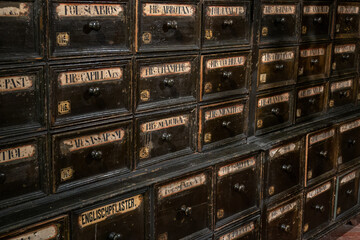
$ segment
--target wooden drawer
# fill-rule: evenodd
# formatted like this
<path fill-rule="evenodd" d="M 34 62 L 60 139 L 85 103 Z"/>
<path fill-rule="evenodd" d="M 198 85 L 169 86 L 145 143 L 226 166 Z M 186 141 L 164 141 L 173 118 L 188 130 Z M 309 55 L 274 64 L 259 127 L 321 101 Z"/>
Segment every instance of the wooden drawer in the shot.
<path fill-rule="evenodd" d="M 212 1 L 204 3 L 203 12 L 203 21 L 202 46 L 206 48 L 211 47 L 225 46 L 246 45 L 250 43 L 251 29 L 251 9 L 250 2 L 241 2 L 243 3 L 231 2 Z M 241 28 L 237 26 L 242 26 Z"/>
<path fill-rule="evenodd" d="M 177 104 L 181 104 L 187 102 L 196 102 L 197 88 L 199 77 L 199 56 L 191 55 L 189 56 L 181 56 L 161 58 L 138 60 L 136 66 L 136 85 L 135 98 L 137 111 L 145 110 L 160 107 L 166 107 Z"/>
<path fill-rule="evenodd" d="M 355 82 L 358 80 L 354 77 L 338 80 L 332 80 L 330 81 L 330 85 L 328 105 L 330 109 L 332 109 L 343 106 L 351 104 L 355 104 L 355 99 L 356 95 L 355 88 Z"/>
<path fill-rule="evenodd" d="M 333 47 L 332 58 L 332 74 L 340 74 L 345 73 L 356 72 L 357 63 L 358 55 L 358 46 L 356 42 L 350 41 L 346 41 L 348 42 L 341 42 L 335 43 Z"/>
<path fill-rule="evenodd" d="M 75 211 L 72 215 L 72 235 L 73 239 L 105 239 L 103 240 L 135 239 L 139 240 L 146 239 L 146 225 L 148 225 L 148 220 L 146 214 L 148 210 L 148 194 L 137 192 L 139 193 L 129 194 L 118 199 L 114 199 L 96 205 Z"/>
<path fill-rule="evenodd" d="M 242 140 L 246 137 L 247 132 L 248 116 L 248 99 L 241 99 L 232 101 L 200 107 L 199 114 L 199 126 L 198 149 L 200 151 L 215 147 L 221 145 L 231 142 Z"/>
<path fill-rule="evenodd" d="M 201 18 L 200 11 L 200 4 L 193 1 L 189 2 L 171 2 L 167 3 L 161 2 L 153 2 L 141 1 L 139 3 L 139 7 L 137 15 L 138 19 L 137 34 L 137 51 L 173 51 L 199 49 L 200 39 L 200 22 Z"/>
<path fill-rule="evenodd" d="M 260 236 L 259 234 L 260 224 L 260 220 L 258 216 L 254 216 L 249 219 L 244 220 L 240 222 L 238 221 L 228 226 L 217 232 L 215 232 L 213 240 L 228 240 L 232 239 L 243 240 L 258 240 Z"/>
<path fill-rule="evenodd" d="M 298 51 L 297 47 L 292 47 L 288 48 L 263 49 L 259 50 L 259 59 L 257 83 L 257 89 L 260 90 L 278 87 L 290 85 L 296 83 L 297 71 L 297 59 Z"/>
<path fill-rule="evenodd" d="M 49 54 L 51 58 L 70 56 L 84 56 L 110 54 L 118 54 L 130 51 L 132 35 L 130 29 L 131 22 L 130 13 L 130 2 L 125 1 L 112 1 L 97 3 L 75 2 L 68 1 L 64 2 L 52 2 L 49 7 L 50 20 L 49 37 Z"/>
<path fill-rule="evenodd" d="M 51 123 L 53 126 L 74 124 L 75 123 L 98 118 L 113 117 L 130 113 L 131 109 L 131 75 L 130 77 L 131 66 L 129 61 L 118 62 L 98 63 L 94 66 L 94 63 L 82 64 L 73 64 L 50 67 L 51 98 Z"/>
<path fill-rule="evenodd" d="M 155 185 L 155 240 L 161 240 L 165 239 L 170 240 L 181 239 L 185 237 L 195 239 L 209 239 L 204 237 L 199 237 L 206 233 L 209 233 L 212 225 L 211 221 L 212 203 L 212 194 L 211 190 L 212 186 L 211 170 L 206 171 L 197 173 L 181 177 L 168 182 Z"/>
<path fill-rule="evenodd" d="M 331 35 L 332 17 L 332 6 L 331 2 L 310 2 L 308 3 L 304 3 L 302 10 L 302 17 L 301 36 L 301 40 L 304 41 L 310 40 L 311 41 L 315 40 L 320 40 L 324 39 L 325 40 L 330 39 Z"/>
<path fill-rule="evenodd" d="M 216 172 L 215 215 L 215 220 L 216 228 L 235 219 L 241 216 L 244 216 L 255 210 L 259 207 L 260 199 L 260 180 L 261 156 L 252 156 L 247 158 L 238 158 L 217 166 L 216 167 Z"/>
<path fill-rule="evenodd" d="M 335 37 L 338 38 L 354 38 L 359 37 L 359 25 L 360 27 L 359 12 L 360 4 L 355 2 L 351 3 L 352 2 L 342 2 L 338 4 L 336 12 L 335 33 Z"/>
<path fill-rule="evenodd" d="M 100 179 L 109 177 L 113 175 L 130 171 L 131 163 L 131 154 L 132 122 L 125 122 L 79 130 L 56 134 L 52 136 L 53 145 L 52 149 L 53 159 L 53 183 L 54 181 L 53 191 L 59 191 L 95 181 Z"/>
<path fill-rule="evenodd" d="M 360 119 L 348 121 L 339 125 L 338 130 L 338 156 L 337 161 L 338 159 L 339 168 L 351 164 L 357 164 L 357 161 L 360 156 Z"/>

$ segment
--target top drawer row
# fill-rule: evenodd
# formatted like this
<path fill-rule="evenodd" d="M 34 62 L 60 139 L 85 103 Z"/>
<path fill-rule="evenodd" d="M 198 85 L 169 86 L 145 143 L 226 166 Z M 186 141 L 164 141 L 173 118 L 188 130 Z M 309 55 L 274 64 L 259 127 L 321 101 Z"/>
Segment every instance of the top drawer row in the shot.
<path fill-rule="evenodd" d="M 41 6 L 41 0 L 23 2 L 7 1 L 0 2 L 0 61 L 5 61 L 23 59 L 40 59 L 44 54 L 45 44 L 49 57 L 53 59 L 67 57 L 112 54 L 129 54 L 133 50 L 140 52 L 194 50 L 218 47 L 235 46 L 249 46 L 251 38 L 252 26 L 252 7 L 250 2 L 237 2 L 223 1 L 199 3 L 195 1 L 178 3 L 138 1 L 134 4 L 127 0 L 113 1 L 105 3 L 67 2 L 50 2 L 48 7 L 47 26 L 46 31 L 42 20 L 45 12 Z M 305 3 L 300 12 L 300 4 L 295 2 L 289 3 L 263 3 L 260 8 L 261 19 L 258 31 L 261 44 L 285 42 L 297 42 L 300 36 L 303 41 L 329 39 L 333 30 L 338 38 L 359 37 L 359 8 L 360 4 L 355 2 L 339 3 L 336 9 L 336 22 L 332 24 L 333 3 L 329 2 Z"/>

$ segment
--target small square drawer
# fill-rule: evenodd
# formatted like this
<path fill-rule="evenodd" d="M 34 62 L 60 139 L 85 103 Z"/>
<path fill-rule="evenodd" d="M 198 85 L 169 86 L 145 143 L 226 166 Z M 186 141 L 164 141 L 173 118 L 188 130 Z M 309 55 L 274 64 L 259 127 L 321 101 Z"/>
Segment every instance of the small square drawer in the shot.
<path fill-rule="evenodd" d="M 238 221 L 222 229 L 214 234 L 214 240 L 229 240 L 233 239 L 234 240 L 258 240 L 260 236 L 259 232 L 260 226 L 260 220 L 259 216 L 255 216 L 248 219 L 240 221 Z"/>
<path fill-rule="evenodd" d="M 149 116 L 136 119 L 136 134 L 135 138 L 136 144 L 135 158 L 137 167 L 140 167 L 187 154 L 194 152 L 194 141 L 193 136 L 196 132 L 196 127 L 195 123 L 196 113 L 196 109 L 186 109 L 177 111 L 157 114 L 153 114 Z"/>
<path fill-rule="evenodd" d="M 347 165 L 356 163 L 360 156 L 360 119 L 356 119 L 340 124 L 338 128 L 338 158 L 337 158 L 339 166 L 340 167 Z"/>
<path fill-rule="evenodd" d="M 256 126 L 256 134 L 260 134 L 271 131 L 277 130 L 283 127 L 291 125 L 293 119 L 294 101 L 293 90 L 289 91 L 273 92 L 265 94 L 258 95 L 256 102 L 257 103 L 255 116 Z"/>
<path fill-rule="evenodd" d="M 227 2 L 214 1 L 204 3 L 203 17 L 204 21 L 203 26 L 202 44 L 205 48 L 209 47 L 245 45 L 250 43 L 251 29 L 251 11 L 250 2 L 245 2 L 239 3 L 234 1 L 232 2 Z"/>
<path fill-rule="evenodd" d="M 200 85 L 200 100 L 202 101 L 217 98 L 222 98 L 233 95 L 243 94 L 248 92 L 249 79 L 250 53 L 248 52 L 237 52 L 239 53 L 224 54 L 208 55 L 202 56 L 202 77 Z"/>
<path fill-rule="evenodd" d="M 189 239 L 209 239 L 201 236 L 207 233 L 211 233 L 212 219 L 212 191 L 211 193 L 212 181 L 211 173 L 210 169 L 205 171 L 196 173 L 171 180 L 167 182 L 155 185 L 155 240 L 161 240 L 165 239 L 170 240 L 174 240 L 186 238 Z"/>
<path fill-rule="evenodd" d="M 0 53 L 0 62 L 5 61 L 15 60 L 38 59 L 43 56 L 43 39 L 42 37 L 44 29 L 43 24 L 43 13 L 41 0 L 32 0 L 28 1 L 0 1 L 0 32 L 2 33 L 0 36 L 0 44 L 1 48 Z"/>
<path fill-rule="evenodd" d="M 60 2 L 53 2 L 49 4 L 49 12 L 50 16 L 49 29 L 49 54 L 51 58 L 75 56 L 88 56 L 92 55 L 117 54 L 130 52 L 131 46 L 131 22 L 130 5 L 129 1 L 111 1 L 99 3 L 76 2 L 72 1 Z"/>
<path fill-rule="evenodd" d="M 289 199 L 281 203 L 272 206 L 268 206 L 267 208 L 264 226 L 264 240 L 281 239 L 301 240 L 301 232 L 302 200 L 300 196 Z"/>
<path fill-rule="evenodd" d="M 328 103 L 329 108 L 331 109 L 351 104 L 355 104 L 355 99 L 356 95 L 355 88 L 355 82 L 358 80 L 354 77 L 351 77 L 353 78 L 338 80 L 334 80 L 330 81 L 330 87 Z"/>
<path fill-rule="evenodd" d="M 200 151 L 215 147 L 215 146 L 222 145 L 227 143 L 245 139 L 247 133 L 248 115 L 248 99 L 240 99 L 232 101 L 204 106 L 201 106 L 199 111 L 198 150 Z"/>
<path fill-rule="evenodd" d="M 137 193 L 132 193 L 117 199 L 113 199 L 96 205 L 78 210 L 72 213 L 72 239 L 102 239 L 107 240 L 130 239 L 139 240 L 146 239 L 146 226 L 149 220 L 146 215 L 149 207 L 148 198 L 148 194 L 139 192 Z"/>
<path fill-rule="evenodd" d="M 327 173 L 334 172 L 337 165 L 336 158 L 336 145 L 335 128 L 329 128 L 327 129 L 323 129 L 313 133 L 307 134 L 306 142 L 307 152 L 306 150 L 305 173 L 305 183 L 308 185 L 307 183 L 312 180 L 322 176 Z"/>
<path fill-rule="evenodd" d="M 45 116 L 46 112 L 45 103 L 43 75 L 43 67 L 25 68 L 19 68 L 0 70 L 0 114 L 1 118 L 0 125 L 0 138 L 8 134 L 17 133 L 23 134 L 25 131 L 40 130 L 45 127 Z"/>
<path fill-rule="evenodd" d="M 105 125 L 85 129 L 56 134 L 52 136 L 53 148 L 52 146 L 53 162 L 53 183 L 54 181 L 53 191 L 59 191 L 85 184 L 117 174 L 130 171 L 131 163 L 131 152 L 132 122 L 128 121 L 109 125 Z"/>
<path fill-rule="evenodd" d="M 261 15 L 260 30 L 259 35 L 261 44 L 271 43 L 288 42 L 296 42 L 298 39 L 298 20 L 297 16 L 299 16 L 299 3 L 278 3 L 274 4 L 261 4 Z"/>
<path fill-rule="evenodd" d="M 0 209 L 15 204 L 27 201 L 28 200 L 40 197 L 45 196 L 44 189 L 46 189 L 47 181 L 44 167 L 46 158 L 46 136 L 39 136 L 30 137 L 18 140 L 13 140 L 7 139 L 0 144 L 0 205 Z"/>
<path fill-rule="evenodd" d="M 340 43 L 335 43 L 333 47 L 332 60 L 332 74 L 341 73 L 339 74 L 343 73 L 356 72 L 358 55 L 358 46 L 356 42 L 341 42 L 343 43 L 338 42 Z"/>
<path fill-rule="evenodd" d="M 312 2 L 310 3 L 304 3 L 302 11 L 302 17 L 301 36 L 301 40 L 304 41 L 310 40 L 311 41 L 315 40 L 320 40 L 324 39 L 325 40 L 330 39 L 331 35 L 332 5 L 330 2 Z"/>
<path fill-rule="evenodd" d="M 50 66 L 51 98 L 50 96 L 51 106 L 51 122 L 52 126 L 64 125 L 68 125 L 89 120 L 93 120 L 97 118 L 114 117 L 126 114 L 130 114 L 131 106 L 131 79 L 130 72 L 131 66 L 129 61 L 120 62 L 98 63 L 95 66 L 93 63 L 83 64 L 74 64 L 55 66 Z"/>
<path fill-rule="evenodd" d="M 296 111 L 296 122 L 299 122 L 303 120 L 307 120 L 319 115 L 325 112 L 327 108 L 327 98 L 328 86 L 326 82 L 322 84 L 310 85 L 297 88 Z"/>
<path fill-rule="evenodd" d="M 360 25 L 359 14 L 359 10 L 360 4 L 355 2 L 351 3 L 352 2 L 339 2 L 337 8 L 336 14 L 335 31 L 335 37 L 338 38 L 354 38 L 359 37 L 359 29 Z"/>
<path fill-rule="evenodd" d="M 301 187 L 302 185 L 303 174 L 304 146 L 304 140 L 301 138 L 297 138 L 277 145 L 270 149 L 266 153 L 266 158 L 264 174 L 265 174 L 264 181 L 265 188 L 264 195 L 267 199 L 268 198 L 272 197 L 284 192 L 292 189 Z"/>
<path fill-rule="evenodd" d="M 334 182 L 332 178 L 331 180 L 320 184 L 306 191 L 305 196 L 305 200 L 303 212 L 304 212 L 303 229 L 304 236 L 308 236 L 316 230 L 318 230 L 324 227 L 331 221 L 332 217 L 333 210 L 334 192 Z"/>
<path fill-rule="evenodd" d="M 278 87 L 290 85 L 296 83 L 297 73 L 297 59 L 298 51 L 297 47 L 293 47 L 289 48 L 267 49 L 259 49 L 259 62 L 257 82 L 257 89 L 261 90 Z"/>
<path fill-rule="evenodd" d="M 331 44 L 312 44 L 310 45 L 304 45 L 300 46 L 300 50 L 298 68 L 298 73 L 299 81 L 312 80 L 326 78 L 329 76 L 331 52 L 330 53 Z"/>
<path fill-rule="evenodd" d="M 153 51 L 171 51 L 199 49 L 200 39 L 200 23 L 201 17 L 200 12 L 200 4 L 195 1 L 185 1 L 165 3 L 161 2 L 157 2 L 139 1 L 139 7 L 137 15 L 138 20 L 137 33 L 137 42 L 136 51 L 144 52 Z"/>
<path fill-rule="evenodd" d="M 237 158 L 223 164 L 216 166 L 216 172 L 215 215 L 216 228 L 241 216 L 244 216 L 255 210 L 259 207 L 260 199 L 260 178 L 261 156 L 252 156 L 247 158 Z"/>
<path fill-rule="evenodd" d="M 137 109 L 138 111 L 160 107 L 164 107 L 187 102 L 196 102 L 197 86 L 200 77 L 199 74 L 199 56 L 189 55 L 191 56 L 181 56 L 164 58 L 153 58 L 142 60 L 138 60 L 136 66 L 136 85 L 135 98 Z"/>
<path fill-rule="evenodd" d="M 359 169 L 349 172 L 337 177 L 337 189 L 336 208 L 336 213 L 335 211 L 336 218 L 349 210 L 353 208 L 358 204 L 359 200 Z"/>

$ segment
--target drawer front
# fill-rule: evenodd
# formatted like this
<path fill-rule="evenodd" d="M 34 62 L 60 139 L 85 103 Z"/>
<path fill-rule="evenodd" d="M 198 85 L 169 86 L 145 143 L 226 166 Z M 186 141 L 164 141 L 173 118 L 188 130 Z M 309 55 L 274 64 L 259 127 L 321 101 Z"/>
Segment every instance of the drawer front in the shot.
<path fill-rule="evenodd" d="M 77 65 L 75 64 L 58 67 L 54 66 L 50 68 L 51 82 L 52 89 L 51 96 L 52 125 L 71 124 L 77 121 L 82 121 L 95 118 L 103 118 L 107 116 L 114 116 L 122 114 L 129 113 L 131 106 L 131 82 L 130 69 L 131 67 L 129 62 L 112 62 L 114 63 L 96 64 L 96 67 L 92 64 Z"/>
<path fill-rule="evenodd" d="M 350 162 L 360 157 L 360 119 L 353 121 L 342 124 L 339 127 L 339 136 L 338 134 L 339 139 L 338 146 L 339 146 L 338 161 L 339 164 L 345 164 Z"/>
<path fill-rule="evenodd" d="M 298 35 L 297 27 L 298 25 L 296 16 L 299 16 L 299 9 L 298 4 L 285 3 L 281 4 L 261 4 L 261 15 L 260 38 L 260 43 L 280 42 L 293 42 L 297 41 Z"/>
<path fill-rule="evenodd" d="M 261 95 L 257 97 L 256 120 L 256 133 L 262 133 L 266 131 L 274 130 L 292 124 L 293 104 L 293 92 L 285 92 L 283 93 L 275 94 L 271 94 Z"/>
<path fill-rule="evenodd" d="M 353 79 L 349 79 L 337 81 L 332 81 L 330 82 L 329 101 L 329 108 L 334 108 L 342 106 L 353 103 L 355 103 L 355 98 L 356 92 L 355 94 L 354 86 L 356 79 L 351 78 Z"/>
<path fill-rule="evenodd" d="M 299 62 L 298 69 L 298 75 L 300 78 L 315 79 L 324 78 L 328 77 L 329 73 L 329 64 L 330 58 L 329 45 L 325 44 L 319 44 L 317 45 L 306 45 L 300 46 Z"/>
<path fill-rule="evenodd" d="M 255 219 L 240 223 L 232 224 L 232 226 L 220 231 L 220 232 L 216 233 L 213 239 L 216 240 L 235 240 L 233 239 L 240 240 L 258 240 L 259 238 L 259 219 Z"/>
<path fill-rule="evenodd" d="M 218 2 L 208 3 L 204 4 L 203 17 L 204 21 L 203 28 L 203 32 L 202 43 L 204 47 L 211 47 L 235 45 L 240 45 L 249 44 L 250 40 L 251 28 L 251 13 L 250 3 L 246 2 L 239 4 L 224 3 Z M 240 28 L 238 26 L 244 26 Z"/>
<path fill-rule="evenodd" d="M 174 57 L 157 59 L 139 60 L 136 67 L 136 95 L 135 97 L 137 105 L 137 110 L 150 109 L 148 108 L 162 107 L 192 101 L 196 101 L 197 85 L 199 77 L 199 58 L 196 56 L 187 56 L 183 57 Z"/>
<path fill-rule="evenodd" d="M 336 165 L 335 150 L 335 129 L 326 129 L 328 130 L 323 130 L 316 133 L 308 134 L 307 137 L 307 145 L 306 168 L 306 180 L 309 181 L 335 169 Z"/>
<path fill-rule="evenodd" d="M 336 216 L 338 216 L 341 214 L 346 212 L 357 205 L 358 204 L 358 200 L 359 178 L 359 172 L 360 171 L 356 170 L 339 177 L 338 178 L 337 186 L 338 184 L 337 195 Z"/>
<path fill-rule="evenodd" d="M 27 198 L 23 195 L 41 191 L 45 186 L 45 179 L 43 179 L 44 174 L 41 166 L 44 164 L 45 154 L 45 136 L 39 136 L 15 142 L 8 141 L 8 143 L 0 145 L 0 192 L 1 190 L 0 202 L 12 198 L 22 196 L 22 200 Z"/>
<path fill-rule="evenodd" d="M 0 31 L 3 33 L 0 37 L 0 44 L 1 48 L 0 55 L 1 61 L 5 61 L 19 59 L 23 60 L 29 58 L 38 58 L 43 54 L 41 33 L 43 30 L 41 21 L 43 13 L 41 10 L 41 6 L 40 1 L 36 0 L 20 2 L 16 1 L 2 1 L 0 4 Z"/>
<path fill-rule="evenodd" d="M 325 84 L 320 84 L 322 85 L 311 86 L 299 88 L 297 89 L 296 112 L 296 119 L 299 120 L 311 117 L 312 116 L 317 115 L 325 111 L 326 109 L 327 101 L 326 103 L 327 89 L 327 85 Z"/>
<path fill-rule="evenodd" d="M 318 227 L 329 222 L 332 218 L 333 204 L 333 181 L 329 181 L 325 183 L 310 190 L 306 192 L 305 198 L 304 211 L 304 215 L 303 230 L 304 234 L 314 231 Z"/>
<path fill-rule="evenodd" d="M 315 4 L 305 3 L 302 10 L 302 16 L 301 39 L 303 40 L 312 39 L 329 39 L 331 32 L 331 16 L 332 8 L 330 4 L 323 3 L 319 3 Z"/>
<path fill-rule="evenodd" d="M 359 9 L 360 5 L 357 3 L 339 3 L 337 7 L 336 15 L 335 36 L 338 38 L 345 38 L 358 37 L 359 33 Z"/>
<path fill-rule="evenodd" d="M 296 59 L 297 55 L 297 50 L 296 46 L 291 48 L 271 49 L 263 49 L 259 50 L 259 71 L 257 80 L 257 84 L 258 90 L 260 90 L 288 85 L 296 83 L 297 71 L 297 63 Z"/>
<path fill-rule="evenodd" d="M 59 134 L 53 136 L 53 166 L 54 192 L 61 185 L 69 183 L 100 174 L 107 173 L 105 177 L 123 171 L 129 171 L 131 160 L 130 156 L 132 152 L 130 148 L 131 144 L 132 126 L 131 121 L 115 124 Z"/>
<path fill-rule="evenodd" d="M 155 216 L 155 239 L 158 240 L 166 239 L 171 240 L 180 239 L 198 232 L 205 229 L 211 229 L 211 176 L 210 171 L 206 171 L 178 179 L 164 184 L 156 185 L 155 190 L 156 205 Z"/>
<path fill-rule="evenodd" d="M 145 205 L 147 200 L 143 194 L 139 194 L 132 196 L 130 196 L 109 202 L 76 211 L 72 215 L 72 235 L 73 239 L 113 239 L 111 240 L 120 239 L 145 239 L 145 227 L 146 223 L 145 212 L 146 210 Z"/>
<path fill-rule="evenodd" d="M 260 169 L 259 158 L 255 156 L 249 158 L 222 165 L 216 167 L 216 201 L 215 214 L 216 223 L 222 220 L 243 212 L 247 210 L 257 208 L 259 203 L 260 199 L 259 191 L 260 181 L 258 167 Z"/>
<path fill-rule="evenodd" d="M 127 1 L 112 3 L 80 3 L 76 2 L 52 3 L 50 6 L 50 50 L 50 57 L 79 56 L 98 54 L 112 54 L 130 51 L 130 42 L 131 38 L 130 27 L 130 7 Z"/>
<path fill-rule="evenodd" d="M 333 72 L 355 72 L 357 63 L 358 48 L 356 43 L 349 43 L 345 44 L 335 44 L 333 48 L 333 52 L 332 69 Z"/>
<path fill-rule="evenodd" d="M 267 211 L 266 218 L 266 239 L 297 239 L 301 239 L 301 206 L 302 204 L 300 198 L 296 199 L 291 199 L 291 200 L 273 207 Z"/>
<path fill-rule="evenodd" d="M 215 144 L 219 144 L 227 142 L 241 139 L 245 138 L 247 129 L 247 122 L 248 102 L 245 98 L 240 100 L 237 100 L 228 102 L 223 104 L 217 104 L 206 106 L 201 107 L 199 113 L 199 150 Z"/>
<path fill-rule="evenodd" d="M 0 236 L 1 239 L 14 240 L 30 239 L 33 240 L 45 240 L 43 239 L 52 240 L 69 240 L 69 223 L 68 216 L 65 215 L 60 217 L 49 220 L 30 226 L 15 231 L 5 235 Z"/>
<path fill-rule="evenodd" d="M 10 70 L 0 71 L 0 113 L 1 117 L 0 126 L 0 137 L 7 132 L 21 131 L 27 128 L 39 128 L 44 126 L 45 111 L 44 94 L 43 71 L 42 66 L 38 68 L 26 68 Z"/>
<path fill-rule="evenodd" d="M 139 4 L 138 15 L 137 46 L 137 51 L 147 51 L 164 50 L 169 51 L 189 49 L 199 49 L 200 31 L 200 14 L 199 4 L 190 2 L 184 3 L 182 2 L 176 3 L 142 2 Z"/>
<path fill-rule="evenodd" d="M 163 160 L 193 152 L 193 139 L 192 134 L 195 132 L 193 128 L 194 114 L 195 113 L 190 110 L 185 111 L 152 116 L 136 120 L 136 126 L 137 130 L 136 135 L 136 143 L 137 149 L 136 153 L 137 157 L 137 163 L 141 165 L 144 164 L 148 164 L 154 161 Z"/>
<path fill-rule="evenodd" d="M 267 161 L 265 165 L 265 180 L 266 178 L 265 187 L 265 191 L 264 195 L 268 198 L 276 195 L 280 193 L 296 186 L 300 186 L 303 174 L 302 168 L 303 156 L 303 144 L 303 140 L 294 140 L 290 142 L 273 148 L 268 151 L 267 156 Z"/>
<path fill-rule="evenodd" d="M 203 74 L 201 82 L 201 95 L 200 93 L 201 99 L 199 100 L 205 100 L 217 98 L 221 98 L 232 95 L 241 94 L 248 92 L 248 76 L 249 74 L 248 69 L 250 56 L 249 52 L 240 52 L 238 53 L 202 56 Z"/>

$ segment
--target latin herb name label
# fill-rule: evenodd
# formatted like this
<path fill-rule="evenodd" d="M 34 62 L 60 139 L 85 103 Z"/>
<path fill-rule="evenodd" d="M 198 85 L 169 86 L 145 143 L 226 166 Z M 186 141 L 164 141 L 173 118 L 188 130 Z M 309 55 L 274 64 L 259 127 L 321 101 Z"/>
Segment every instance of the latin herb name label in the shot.
<path fill-rule="evenodd" d="M 154 121 L 148 122 L 141 125 L 140 128 L 142 132 L 150 132 L 168 128 L 178 126 L 185 125 L 188 123 L 189 117 L 186 115 L 182 115 L 180 116 L 172 117 Z"/>
<path fill-rule="evenodd" d="M 116 17 L 123 16 L 124 9 L 123 8 L 120 4 L 93 4 L 67 3 L 60 3 L 56 8 L 56 12 L 59 18 L 60 17 Z"/>
<path fill-rule="evenodd" d="M 314 144 L 318 142 L 323 141 L 334 136 L 335 131 L 336 130 L 332 129 L 331 130 L 320 133 L 315 135 L 311 137 L 310 138 L 310 145 Z"/>
<path fill-rule="evenodd" d="M 158 4 L 147 3 L 143 4 L 143 15 L 146 16 L 181 16 L 185 17 L 194 16 L 196 10 L 194 6 L 190 5 L 174 4 Z"/>
<path fill-rule="evenodd" d="M 246 8 L 242 6 L 208 6 L 207 9 L 206 15 L 211 17 L 226 16 L 241 16 L 245 15 L 245 10 Z"/>
<path fill-rule="evenodd" d="M 284 15 L 291 14 L 289 15 L 295 14 L 296 6 L 294 5 L 265 5 L 263 9 L 263 14 L 266 15 Z"/>
<path fill-rule="evenodd" d="M 83 71 L 76 71 L 59 73 L 58 80 L 59 81 L 61 86 L 76 85 L 102 81 L 106 81 L 117 80 L 122 78 L 122 69 L 120 68 L 108 68 L 104 69 L 98 69 Z"/>
<path fill-rule="evenodd" d="M 272 96 L 273 97 L 262 98 L 258 100 L 258 107 L 264 107 L 266 106 L 275 104 L 283 102 L 288 102 L 289 100 L 289 93 L 284 93 L 284 94 Z"/>
<path fill-rule="evenodd" d="M 189 62 L 179 62 L 175 63 L 170 63 L 164 64 L 154 65 L 143 67 L 141 67 L 140 74 L 140 78 L 144 78 L 169 75 L 178 74 L 182 74 L 189 73 L 191 70 L 191 63 Z"/>
<path fill-rule="evenodd" d="M 256 159 L 253 157 L 250 158 L 242 161 L 237 162 L 221 167 L 218 171 L 218 176 L 221 177 L 234 173 L 247 169 L 255 165 L 256 163 Z"/>
<path fill-rule="evenodd" d="M 31 88 L 33 85 L 33 81 L 34 83 L 35 76 L 31 75 L 33 76 L 14 76 L 4 77 L 0 77 L 0 92 L 8 92 L 21 90 L 25 90 Z"/>
<path fill-rule="evenodd" d="M 330 189 L 331 185 L 331 184 L 332 183 L 328 182 L 323 185 L 307 193 L 307 199 L 310 199 L 315 197 L 325 192 Z"/>
<path fill-rule="evenodd" d="M 237 66 L 241 66 L 245 64 L 245 61 L 246 57 L 242 56 L 237 56 L 239 57 L 234 57 L 218 59 L 212 59 L 207 61 L 206 64 L 206 68 L 209 69 L 213 69 L 220 68 Z"/>
<path fill-rule="evenodd" d="M 231 106 L 208 111 L 205 112 L 205 119 L 206 121 L 222 117 L 231 115 L 238 114 L 243 112 L 244 106 L 243 104 L 239 104 L 237 105 Z"/>
<path fill-rule="evenodd" d="M 316 95 L 322 94 L 324 90 L 324 87 L 322 86 L 317 86 L 315 87 L 309 88 L 302 90 L 301 89 L 298 93 L 298 97 L 300 98 L 304 98 Z"/>
<path fill-rule="evenodd" d="M 0 149 L 0 164 L 3 163 L 17 160 L 22 159 L 29 158 L 34 156 L 36 152 L 36 146 L 34 145 L 22 145 L 24 146 L 19 146 L 11 148 L 5 149 Z"/>
<path fill-rule="evenodd" d="M 294 59 L 294 52 L 292 51 L 288 51 L 286 52 L 268 53 L 263 53 L 261 57 L 261 61 L 264 63 L 274 62 L 277 61 L 281 61 L 290 60 Z"/>

